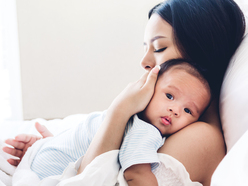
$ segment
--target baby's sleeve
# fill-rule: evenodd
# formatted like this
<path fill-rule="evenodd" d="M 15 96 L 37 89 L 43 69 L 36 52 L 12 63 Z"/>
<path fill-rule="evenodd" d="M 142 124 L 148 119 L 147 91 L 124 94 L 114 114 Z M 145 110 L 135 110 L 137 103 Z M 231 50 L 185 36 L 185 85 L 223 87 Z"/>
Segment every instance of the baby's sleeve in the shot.
<path fill-rule="evenodd" d="M 155 127 L 152 125 L 141 120 L 135 115 L 132 125 L 129 129 L 124 138 L 121 148 L 120 147 L 119 158 L 120 164 L 124 172 L 128 167 L 129 167 L 133 165 L 138 164 L 150 163 L 152 167 L 152 170 L 156 168 L 158 166 L 159 162 L 157 151 L 163 144 L 164 143 L 164 139 L 161 135 L 160 131 Z"/>

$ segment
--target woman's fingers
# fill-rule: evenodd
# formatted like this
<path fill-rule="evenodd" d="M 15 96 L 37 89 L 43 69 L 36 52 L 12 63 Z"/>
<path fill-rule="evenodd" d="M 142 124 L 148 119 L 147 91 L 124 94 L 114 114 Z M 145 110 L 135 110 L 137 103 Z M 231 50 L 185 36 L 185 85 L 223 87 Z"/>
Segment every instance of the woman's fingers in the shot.
<path fill-rule="evenodd" d="M 153 88 L 154 88 L 157 80 L 158 75 L 160 68 L 159 64 L 158 66 L 157 64 L 149 73 L 145 83 L 144 86 L 144 87 Z"/>
<path fill-rule="evenodd" d="M 133 83 L 131 83 L 120 93 L 112 103 L 110 107 L 112 111 L 119 110 L 124 110 L 126 115 L 130 116 L 130 117 L 134 114 L 135 114 L 144 110 L 147 105 L 150 101 L 154 92 L 154 89 L 157 79 L 160 68 L 159 66 L 156 66 L 149 72 L 144 73 L 142 77 L 137 81 Z"/>
<path fill-rule="evenodd" d="M 36 121 L 35 126 L 37 130 L 42 136 L 44 138 L 48 137 L 52 137 L 53 135 L 45 126 L 40 124 L 37 122 Z"/>
<path fill-rule="evenodd" d="M 150 71 L 148 71 L 142 75 L 140 79 L 138 80 L 141 84 L 142 86 L 146 86 L 146 85 L 150 86 L 154 86 L 157 80 L 158 72 L 159 74 L 160 67 L 161 66 L 157 65 Z"/>
<path fill-rule="evenodd" d="M 148 71 L 144 73 L 137 82 L 139 82 L 141 85 L 142 86 L 146 83 L 148 75 L 149 75 L 149 71 Z"/>

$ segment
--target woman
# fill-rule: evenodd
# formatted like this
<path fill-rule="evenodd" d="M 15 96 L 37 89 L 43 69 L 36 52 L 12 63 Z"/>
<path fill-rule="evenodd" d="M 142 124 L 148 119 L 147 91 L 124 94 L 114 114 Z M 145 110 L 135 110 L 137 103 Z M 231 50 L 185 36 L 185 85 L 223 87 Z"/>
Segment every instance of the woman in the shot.
<path fill-rule="evenodd" d="M 170 59 L 177 58 L 185 58 L 191 61 L 207 73 L 203 74 L 208 81 L 213 91 L 214 96 L 211 104 L 204 115 L 199 122 L 196 122 L 186 127 L 168 138 L 158 152 L 167 154 L 173 157 L 183 164 L 189 174 L 192 181 L 196 181 L 201 183 L 205 186 L 210 185 L 211 177 L 215 169 L 225 154 L 225 146 L 218 114 L 218 99 L 223 77 L 231 57 L 242 40 L 245 28 L 245 24 L 243 15 L 236 3 L 231 0 L 168 0 L 152 9 L 149 14 L 149 20 L 145 32 L 144 42 L 145 54 L 141 62 L 141 66 L 148 71 L 138 82 L 131 84 L 127 87 L 128 91 L 124 91 L 117 97 L 108 110 L 108 117 L 106 117 L 99 133 L 97 133 L 86 154 L 82 162 L 79 172 L 97 156 L 110 150 L 119 149 L 127 120 L 134 114 L 143 110 L 151 99 L 156 81 L 157 75 L 157 71 L 154 67 Z M 26 135 L 24 135 L 14 140 L 10 140 L 6 141 L 16 149 L 5 148 L 5 151 L 21 158 L 28 146 L 32 145 L 38 138 Z M 39 130 L 44 138 L 51 135 L 48 131 L 37 124 L 38 132 Z M 13 164 L 17 164 L 18 162 L 12 160 L 8 161 Z"/>

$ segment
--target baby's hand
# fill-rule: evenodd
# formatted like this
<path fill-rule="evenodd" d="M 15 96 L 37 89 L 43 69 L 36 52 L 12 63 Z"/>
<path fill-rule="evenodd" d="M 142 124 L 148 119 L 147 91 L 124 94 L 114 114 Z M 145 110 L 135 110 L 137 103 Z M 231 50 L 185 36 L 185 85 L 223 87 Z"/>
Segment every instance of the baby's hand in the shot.
<path fill-rule="evenodd" d="M 109 109 L 111 110 L 115 110 L 117 109 L 123 113 L 127 114 L 130 117 L 135 114 L 144 110 L 150 101 L 153 95 L 155 86 L 157 79 L 158 73 L 160 69 L 160 66 L 156 65 L 150 72 L 146 72 L 139 80 L 133 83 L 131 83 L 121 92 L 113 102 L 110 107 Z"/>
<path fill-rule="evenodd" d="M 42 137 L 30 134 L 20 134 L 15 137 L 15 139 L 8 139 L 4 142 L 7 144 L 12 146 L 14 148 L 8 147 L 3 147 L 3 151 L 16 157 L 20 159 L 8 159 L 8 162 L 13 165 L 16 166 L 18 165 L 22 158 L 25 154 L 28 148 L 41 138 Z M 53 136 L 48 130 L 45 126 L 41 125 L 38 123 L 36 123 L 35 126 L 37 130 L 42 136 L 44 138 L 48 137 Z"/>

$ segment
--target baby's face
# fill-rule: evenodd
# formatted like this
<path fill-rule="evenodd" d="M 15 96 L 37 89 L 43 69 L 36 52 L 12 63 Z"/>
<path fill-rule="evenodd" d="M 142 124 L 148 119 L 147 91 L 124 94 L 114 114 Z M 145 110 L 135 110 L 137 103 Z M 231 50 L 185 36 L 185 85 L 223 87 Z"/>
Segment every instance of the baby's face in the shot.
<path fill-rule="evenodd" d="M 202 82 L 196 77 L 190 74 L 184 70 L 172 67 L 167 71 L 162 74 L 159 78 L 156 85 L 154 94 L 149 104 L 146 108 L 141 115 L 142 119 L 149 123 L 153 124 L 155 126 L 160 130 L 163 135 L 167 135 L 172 134 L 176 132 L 186 126 L 198 120 L 200 116 L 207 106 L 210 100 L 210 92 Z"/>

